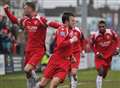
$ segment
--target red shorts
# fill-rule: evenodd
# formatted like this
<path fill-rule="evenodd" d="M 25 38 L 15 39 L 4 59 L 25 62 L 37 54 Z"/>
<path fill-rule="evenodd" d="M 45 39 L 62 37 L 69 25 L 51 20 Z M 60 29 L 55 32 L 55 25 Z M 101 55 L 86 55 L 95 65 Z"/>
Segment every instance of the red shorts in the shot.
<path fill-rule="evenodd" d="M 76 52 L 78 53 L 74 53 L 74 57 L 76 58 L 76 62 L 75 63 L 71 63 L 71 68 L 70 69 L 74 68 L 78 68 L 80 63 L 80 52 Z"/>
<path fill-rule="evenodd" d="M 45 53 L 43 50 L 35 50 L 33 51 L 29 51 L 25 52 L 25 58 L 24 65 L 29 64 L 34 66 L 35 68 L 37 64 L 38 65 Z"/>
<path fill-rule="evenodd" d="M 102 67 L 107 71 L 110 67 L 112 59 L 112 57 L 111 57 L 107 59 L 103 59 L 95 58 L 95 65 L 97 70 L 98 70 Z"/>
<path fill-rule="evenodd" d="M 70 61 L 62 58 L 60 56 L 53 54 L 50 59 L 46 68 L 44 71 L 44 74 L 43 74 L 45 78 L 52 79 L 54 77 L 59 77 L 61 80 L 62 83 L 66 77 L 67 76 L 70 64 Z"/>

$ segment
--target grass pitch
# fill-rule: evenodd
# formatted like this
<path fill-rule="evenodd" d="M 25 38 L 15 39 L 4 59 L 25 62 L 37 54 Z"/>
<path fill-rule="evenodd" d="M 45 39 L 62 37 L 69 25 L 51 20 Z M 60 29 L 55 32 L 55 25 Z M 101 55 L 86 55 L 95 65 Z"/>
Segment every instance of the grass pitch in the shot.
<path fill-rule="evenodd" d="M 22 73 L 11 73 L 13 74 L 9 74 L 2 76 L 0 76 L 0 88 L 26 88 L 26 82 L 25 75 Z M 90 70 L 80 70 L 78 73 L 78 83 L 79 81 L 78 85 L 78 88 L 95 88 L 95 84 L 96 76 L 97 72 L 93 69 L 88 69 Z M 120 71 L 109 71 L 107 78 L 103 81 L 103 88 L 120 88 Z M 57 88 L 69 88 L 69 82 L 68 77 L 63 84 L 59 85 L 59 87 Z"/>

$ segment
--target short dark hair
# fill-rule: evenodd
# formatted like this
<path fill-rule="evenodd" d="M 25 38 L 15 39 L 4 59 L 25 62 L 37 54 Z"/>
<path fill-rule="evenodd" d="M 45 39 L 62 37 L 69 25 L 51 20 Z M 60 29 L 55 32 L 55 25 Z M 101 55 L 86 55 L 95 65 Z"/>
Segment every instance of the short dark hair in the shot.
<path fill-rule="evenodd" d="M 100 20 L 98 23 L 98 25 L 101 24 L 105 24 L 106 26 L 106 22 L 104 20 Z"/>
<path fill-rule="evenodd" d="M 30 7 L 35 11 L 36 9 L 35 3 L 33 2 L 26 2 L 24 6 L 26 5 Z"/>
<path fill-rule="evenodd" d="M 62 16 L 62 22 L 65 23 L 65 21 L 69 21 L 70 16 L 76 17 L 75 16 L 72 12 L 64 12 Z"/>

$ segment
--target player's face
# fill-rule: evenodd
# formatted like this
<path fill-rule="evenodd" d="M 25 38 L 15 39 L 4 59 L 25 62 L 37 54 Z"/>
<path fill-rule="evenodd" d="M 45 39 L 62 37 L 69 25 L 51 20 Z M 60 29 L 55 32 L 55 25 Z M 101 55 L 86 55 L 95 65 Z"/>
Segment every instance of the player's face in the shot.
<path fill-rule="evenodd" d="M 105 24 L 103 23 L 99 24 L 98 26 L 100 33 L 104 33 L 106 28 Z"/>
<path fill-rule="evenodd" d="M 76 18 L 74 16 L 70 16 L 69 18 L 69 22 L 68 23 L 70 28 L 71 28 L 75 27 L 76 23 Z"/>
<path fill-rule="evenodd" d="M 24 7 L 24 15 L 29 16 L 30 16 L 30 15 L 32 12 L 33 11 L 31 7 L 26 5 Z"/>

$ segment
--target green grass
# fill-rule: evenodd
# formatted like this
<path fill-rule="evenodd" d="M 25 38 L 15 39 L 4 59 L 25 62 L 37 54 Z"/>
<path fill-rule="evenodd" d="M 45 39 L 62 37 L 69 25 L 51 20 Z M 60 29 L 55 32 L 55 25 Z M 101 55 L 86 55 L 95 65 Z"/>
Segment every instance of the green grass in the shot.
<path fill-rule="evenodd" d="M 26 76 L 22 73 L 16 73 L 12 74 L 8 74 L 4 76 L 0 76 L 0 88 L 26 88 L 26 81 L 24 76 Z M 83 70 L 78 72 L 78 77 L 79 81 L 78 88 L 95 88 L 95 84 L 96 74 L 97 74 L 95 70 L 93 69 L 89 69 L 91 70 Z M 120 71 L 109 71 L 107 78 L 104 80 L 103 84 L 103 88 L 120 88 Z M 66 81 L 62 84 L 58 87 L 60 88 L 69 88 L 69 82 L 67 78 Z"/>

